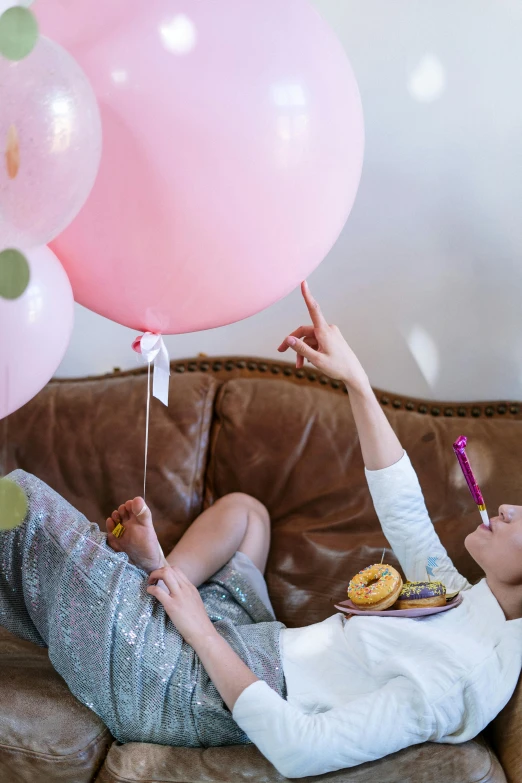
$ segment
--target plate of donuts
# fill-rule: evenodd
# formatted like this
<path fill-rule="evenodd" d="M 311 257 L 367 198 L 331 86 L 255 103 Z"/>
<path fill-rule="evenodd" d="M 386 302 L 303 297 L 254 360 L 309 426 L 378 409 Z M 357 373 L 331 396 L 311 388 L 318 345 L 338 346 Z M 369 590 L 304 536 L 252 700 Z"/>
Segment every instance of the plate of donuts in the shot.
<path fill-rule="evenodd" d="M 347 591 L 348 599 L 333 606 L 348 615 L 388 616 L 415 618 L 441 613 L 455 608 L 462 603 L 462 597 L 458 594 L 447 595 L 446 587 L 442 582 L 436 581 L 420 582 L 404 581 L 395 567 L 383 563 L 372 565 L 362 570 L 351 579 Z"/>
<path fill-rule="evenodd" d="M 402 609 L 395 609 L 391 608 L 383 610 L 362 609 L 354 604 L 349 600 L 344 601 L 334 605 L 336 609 L 348 615 L 394 617 L 412 618 L 428 616 L 448 611 L 456 608 L 461 605 L 463 599 L 461 593 L 446 601 L 445 605 L 439 606 L 420 606 L 416 608 Z"/>

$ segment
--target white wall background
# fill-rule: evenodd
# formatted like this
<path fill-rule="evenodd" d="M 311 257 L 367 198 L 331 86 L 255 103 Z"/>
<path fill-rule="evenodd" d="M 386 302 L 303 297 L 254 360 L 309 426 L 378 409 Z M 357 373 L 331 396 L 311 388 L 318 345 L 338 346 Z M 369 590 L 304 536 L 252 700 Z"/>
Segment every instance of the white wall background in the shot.
<path fill-rule="evenodd" d="M 453 400 L 522 397 L 522 0 L 313 0 L 341 38 L 357 75 L 364 105 L 367 137 L 364 173 L 355 208 L 338 243 L 309 281 L 329 320 L 338 324 L 360 357 L 374 385 L 399 393 Z M 247 321 L 213 331 L 166 338 L 171 357 L 243 353 L 277 358 L 276 348 L 287 333 L 307 319 L 297 291 L 290 297 Z M 137 357 L 129 347 L 135 334 L 78 306 L 74 337 L 57 375 L 80 376 L 136 366 Z"/>

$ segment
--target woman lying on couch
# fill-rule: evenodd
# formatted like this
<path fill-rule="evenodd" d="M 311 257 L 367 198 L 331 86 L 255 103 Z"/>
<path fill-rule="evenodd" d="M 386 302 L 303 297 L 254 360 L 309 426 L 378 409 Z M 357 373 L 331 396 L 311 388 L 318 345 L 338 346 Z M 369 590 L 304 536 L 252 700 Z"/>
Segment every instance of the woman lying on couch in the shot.
<path fill-rule="evenodd" d="M 425 580 L 427 562 L 450 594 L 461 590 L 464 600 L 457 609 L 421 619 L 333 616 L 312 626 L 287 630 L 274 616 L 263 576 L 270 544 L 270 520 L 261 502 L 241 494 L 227 495 L 203 513 L 189 528 L 165 561 L 147 507 L 139 497 L 121 506 L 107 521 L 107 536 L 37 478 L 17 470 L 8 477 L 26 491 L 29 513 L 20 528 L 0 534 L 0 624 L 19 636 L 49 648 L 50 660 L 77 698 L 97 713 L 120 742 L 138 741 L 181 746 L 208 746 L 253 742 L 283 775 L 293 778 L 319 774 L 363 763 L 424 741 L 459 743 L 473 738 L 499 713 L 514 691 L 522 664 L 522 507 L 502 505 L 488 528 L 481 526 L 466 539 L 466 547 L 487 576 L 473 587 L 455 570 L 430 521 L 415 472 L 375 398 L 362 367 L 336 327 L 328 325 L 305 284 L 302 289 L 313 324 L 296 330 L 279 348 L 295 350 L 300 365 L 307 359 L 322 372 L 346 384 L 360 439 L 370 491 L 385 534 L 409 580 Z"/>

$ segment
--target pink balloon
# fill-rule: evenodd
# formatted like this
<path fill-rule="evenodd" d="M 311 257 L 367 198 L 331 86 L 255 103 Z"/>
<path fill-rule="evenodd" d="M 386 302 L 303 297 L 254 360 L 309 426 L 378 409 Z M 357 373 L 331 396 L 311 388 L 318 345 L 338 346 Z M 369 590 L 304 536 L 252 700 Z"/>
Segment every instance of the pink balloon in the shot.
<path fill-rule="evenodd" d="M 64 0 L 46 0 L 35 5 L 43 31 L 70 49 L 91 80 L 101 108 L 104 142 L 100 174 L 83 211 L 53 244 L 70 277 L 77 302 L 133 329 L 165 333 L 188 332 L 223 325 L 252 315 L 286 295 L 322 261 L 338 237 L 353 204 L 361 174 L 364 140 L 362 110 L 356 81 L 343 49 L 332 31 L 306 0 L 147 0 L 126 0 L 124 14 L 121 0 L 106 0 L 96 6 L 96 41 L 92 21 L 82 36 L 83 25 L 93 11 L 90 0 L 69 1 L 69 16 L 62 15 Z"/>
<path fill-rule="evenodd" d="M 0 419 L 21 407 L 43 388 L 53 375 L 62 360 L 69 342 L 73 324 L 74 302 L 71 287 L 65 271 L 52 251 L 45 246 L 26 253 L 30 268 L 30 282 L 24 293 L 18 299 L 8 300 L 0 297 Z"/>
<path fill-rule="evenodd" d="M 101 156 L 101 124 L 95 96 L 87 79 L 79 66 L 66 50 L 42 36 L 29 56 L 14 63 L 0 57 L 0 146 L 2 157 L 0 168 L 0 249 L 7 247 L 29 248 L 45 244 L 58 235 L 75 217 L 85 202 L 95 180 Z"/>

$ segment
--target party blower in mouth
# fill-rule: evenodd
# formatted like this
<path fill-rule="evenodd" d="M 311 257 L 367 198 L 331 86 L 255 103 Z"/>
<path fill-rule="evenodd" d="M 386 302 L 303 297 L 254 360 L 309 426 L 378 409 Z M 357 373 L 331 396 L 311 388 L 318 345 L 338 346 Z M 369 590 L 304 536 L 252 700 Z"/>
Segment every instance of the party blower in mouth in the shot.
<path fill-rule="evenodd" d="M 467 438 L 464 436 L 460 436 L 453 445 L 454 451 L 467 483 L 472 496 L 478 508 L 484 524 L 486 527 L 490 528 L 490 523 L 483 497 L 471 468 L 466 452 Z"/>

